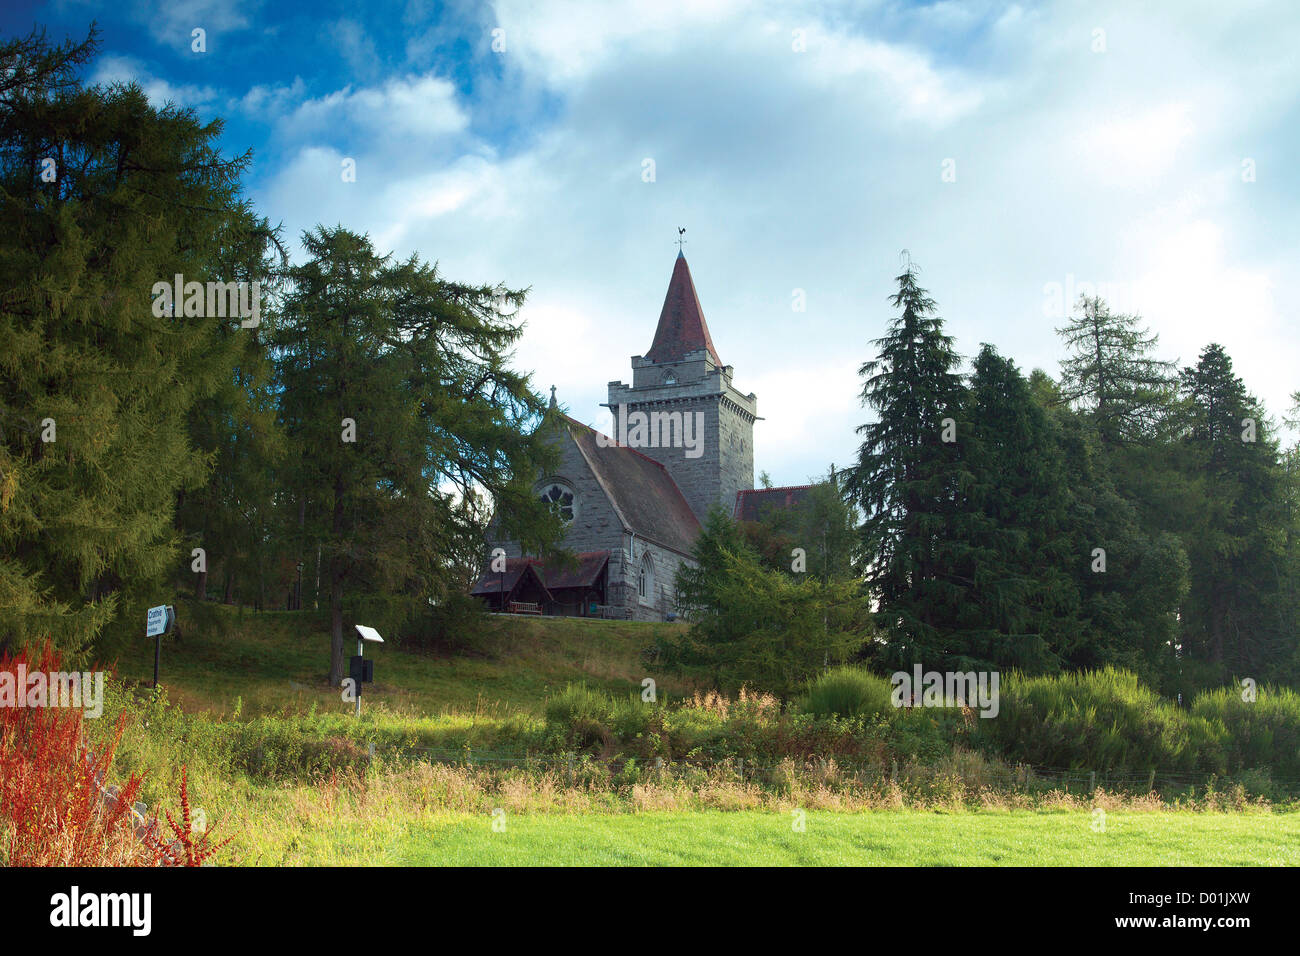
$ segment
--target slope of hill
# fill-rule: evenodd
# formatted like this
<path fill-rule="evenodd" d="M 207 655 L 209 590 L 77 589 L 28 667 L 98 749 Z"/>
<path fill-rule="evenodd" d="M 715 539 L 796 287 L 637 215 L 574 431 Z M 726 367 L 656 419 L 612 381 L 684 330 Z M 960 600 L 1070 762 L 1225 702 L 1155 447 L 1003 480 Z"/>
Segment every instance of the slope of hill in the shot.
<path fill-rule="evenodd" d="M 642 656 L 659 634 L 682 629 L 683 625 L 583 619 L 486 616 L 472 642 L 477 652 L 451 655 L 404 648 L 397 642 L 366 646 L 365 655 L 375 660 L 375 684 L 364 687 L 364 703 L 382 703 L 392 710 L 433 714 L 451 711 L 540 713 L 546 696 L 574 681 L 616 692 L 638 691 L 646 670 Z M 264 612 L 183 601 L 176 604 L 182 639 L 164 638 L 159 679 L 171 699 L 187 710 L 207 712 L 215 717 L 306 711 L 314 702 L 320 709 L 342 707 L 340 693 L 326 682 L 329 658 L 328 617 L 318 612 Z M 104 661 L 115 666 L 120 678 L 147 684 L 153 680 L 154 640 L 142 636 L 103 648 Z M 349 642 L 345 653 L 355 653 L 355 644 Z"/>

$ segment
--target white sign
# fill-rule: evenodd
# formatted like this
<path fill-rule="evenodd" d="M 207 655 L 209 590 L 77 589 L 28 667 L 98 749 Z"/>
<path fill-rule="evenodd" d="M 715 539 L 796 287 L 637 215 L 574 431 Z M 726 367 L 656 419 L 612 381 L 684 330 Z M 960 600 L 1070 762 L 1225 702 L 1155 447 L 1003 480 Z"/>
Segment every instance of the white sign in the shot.
<path fill-rule="evenodd" d="M 383 639 L 374 628 L 363 625 L 354 625 L 361 639 L 365 641 L 383 643 Z"/>
<path fill-rule="evenodd" d="M 167 606 L 157 606 L 149 609 L 147 613 L 147 625 L 146 636 L 155 636 L 164 634 L 166 630 L 167 618 Z"/>

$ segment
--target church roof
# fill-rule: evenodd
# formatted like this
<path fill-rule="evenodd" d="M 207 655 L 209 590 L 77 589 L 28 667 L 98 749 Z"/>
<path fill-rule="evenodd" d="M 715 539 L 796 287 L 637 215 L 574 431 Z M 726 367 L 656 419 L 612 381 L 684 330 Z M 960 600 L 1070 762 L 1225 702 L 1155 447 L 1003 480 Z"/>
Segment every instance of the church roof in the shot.
<path fill-rule="evenodd" d="M 801 506 L 807 498 L 812 485 L 741 490 L 737 492 L 733 516 L 736 520 L 759 521 L 765 512 L 777 510 L 793 510 Z"/>
<path fill-rule="evenodd" d="M 552 591 L 573 588 L 583 588 L 592 586 L 608 562 L 610 555 L 608 550 L 576 553 L 577 566 L 567 567 L 557 560 L 548 565 L 537 558 L 526 557 L 506 559 L 506 570 L 502 572 L 484 571 L 471 591 L 474 595 L 486 595 L 499 593 L 503 590 L 508 594 L 512 592 L 521 575 L 527 572 L 534 575 L 548 594 Z"/>
<path fill-rule="evenodd" d="M 689 554 L 700 531 L 700 524 L 678 486 L 663 465 L 634 449 L 616 445 L 601 447 L 594 429 L 564 415 L 572 437 L 595 477 L 628 530 L 683 554 Z"/>
<path fill-rule="evenodd" d="M 652 345 L 645 357 L 656 363 L 677 362 L 693 351 L 706 348 L 716 365 L 722 366 L 710 335 L 685 257 L 679 251 Z"/>

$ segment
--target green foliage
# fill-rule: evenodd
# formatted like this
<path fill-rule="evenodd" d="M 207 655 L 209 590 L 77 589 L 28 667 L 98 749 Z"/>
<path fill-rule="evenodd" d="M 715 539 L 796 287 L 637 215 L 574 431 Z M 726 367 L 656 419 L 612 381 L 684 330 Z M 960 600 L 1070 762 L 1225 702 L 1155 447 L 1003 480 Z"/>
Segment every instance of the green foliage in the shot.
<path fill-rule="evenodd" d="M 187 282 L 235 278 L 221 274 L 240 249 L 256 260 L 259 228 L 238 195 L 248 155 L 227 161 L 216 149 L 221 123 L 202 124 L 191 110 L 153 108 L 137 84 L 86 87 L 77 79 L 97 51 L 94 32 L 85 42 L 51 46 L 42 34 L 0 43 L 0 287 L 6 291 L 0 302 L 0 632 L 22 643 L 50 636 L 74 660 L 116 616 L 142 608 L 144 595 L 175 569 L 179 540 L 173 521 L 177 493 L 205 482 L 211 462 L 193 443 L 190 414 L 225 383 L 249 338 L 239 319 L 154 314 L 152 286 L 181 273 Z M 55 159 L 54 177 L 45 176 L 45 157 Z"/>
<path fill-rule="evenodd" d="M 889 663 L 909 666 L 916 661 L 938 666 L 946 657 L 946 611 L 954 606 L 959 591 L 940 565 L 957 541 L 953 534 L 956 492 L 967 483 L 956 442 L 945 441 L 945 431 L 962 433 L 961 411 L 963 388 L 958 370 L 959 358 L 927 292 L 920 287 L 911 261 L 897 278 L 898 290 L 891 302 L 900 312 L 885 336 L 874 341 L 879 355 L 861 366 L 862 404 L 875 412 L 875 420 L 857 427 L 862 439 L 855 466 L 847 473 L 845 494 L 862 511 L 861 544 L 864 578 L 878 601 L 876 619 L 886 639 L 879 652 Z"/>
<path fill-rule="evenodd" d="M 678 639 L 664 639 L 660 645 L 661 662 L 670 669 L 707 676 L 713 686 L 730 693 L 749 683 L 786 697 L 797 691 L 805 679 L 829 662 L 843 662 L 864 644 L 869 611 L 854 580 L 822 581 L 810 574 L 795 576 L 765 567 L 732 521 L 715 508 L 694 547 L 697 567 L 683 566 L 677 581 L 678 601 L 690 623 L 690 631 Z"/>
<path fill-rule="evenodd" d="M 773 507 L 760 512 L 758 520 L 741 522 L 739 526 L 745 541 L 768 568 L 794 575 L 808 574 L 828 581 L 833 578 L 846 579 L 855 576 L 855 555 L 857 544 L 857 516 L 839 490 L 839 480 L 832 469 L 831 475 L 807 488 L 798 506 L 793 508 Z M 792 552 L 796 547 L 804 551 L 803 570 L 795 570 Z"/>
<path fill-rule="evenodd" d="M 296 504 L 299 542 L 318 542 L 323 552 L 331 615 L 332 650 L 329 680 L 336 684 L 343 671 L 344 593 L 350 588 L 405 597 L 412 612 L 464 586 L 464 574 L 451 557 L 478 548 L 486 522 L 479 496 L 489 494 L 527 533 L 553 539 L 560 535 L 560 521 L 521 489 L 548 458 L 536 429 L 546 405 L 506 362 L 523 326 L 501 314 L 505 305 L 521 306 L 525 293 L 494 287 L 473 287 L 451 282 L 417 258 L 398 263 L 376 253 L 368 239 L 343 228 L 321 228 L 302 237 L 310 261 L 290 271 L 292 286 L 276 338 L 278 383 L 282 389 L 281 413 L 292 451 L 283 480 L 285 496 Z"/>
<path fill-rule="evenodd" d="M 1108 446 L 1147 439 L 1157 434 L 1168 411 L 1174 388 L 1172 364 L 1152 357 L 1159 338 L 1139 326 L 1139 316 L 1112 313 L 1101 298 L 1080 296 L 1075 317 L 1058 331 L 1070 353 L 1062 362 L 1061 395 L 1064 401 L 1086 410 L 1104 444 Z"/>
<path fill-rule="evenodd" d="M 888 715 L 895 710 L 891 701 L 891 687 L 888 680 L 857 666 L 841 666 L 830 669 L 808 682 L 806 692 L 799 705 L 802 711 L 821 717 L 837 716 L 848 717 Z"/>
<path fill-rule="evenodd" d="M 1048 677 L 1027 677 L 1017 674 L 1004 675 L 1000 689 L 1000 711 L 996 719 L 978 719 L 975 738 L 1007 759 L 1045 767 L 1114 770 L 1204 771 L 1222 773 L 1227 770 L 1222 723 L 1184 711 L 1141 684 L 1135 674 L 1110 668 Z"/>
<path fill-rule="evenodd" d="M 1291 689 L 1268 686 L 1257 688 L 1255 701 L 1243 701 L 1241 689 L 1221 688 L 1198 694 L 1192 702 L 1191 714 L 1225 728 L 1224 744 L 1229 772 L 1265 769 L 1281 781 L 1300 782 L 1300 695 Z"/>

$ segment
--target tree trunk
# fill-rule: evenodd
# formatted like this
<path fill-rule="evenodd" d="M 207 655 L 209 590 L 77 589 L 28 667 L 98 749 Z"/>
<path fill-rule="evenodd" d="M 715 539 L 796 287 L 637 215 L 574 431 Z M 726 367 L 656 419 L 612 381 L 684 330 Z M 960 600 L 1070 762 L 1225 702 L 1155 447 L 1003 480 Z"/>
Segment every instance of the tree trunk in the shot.
<path fill-rule="evenodd" d="M 344 675 L 344 643 L 342 610 L 343 590 L 342 575 L 332 568 L 330 578 L 331 638 L 331 655 L 329 681 L 330 685 L 336 687 L 341 683 Z"/>

